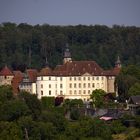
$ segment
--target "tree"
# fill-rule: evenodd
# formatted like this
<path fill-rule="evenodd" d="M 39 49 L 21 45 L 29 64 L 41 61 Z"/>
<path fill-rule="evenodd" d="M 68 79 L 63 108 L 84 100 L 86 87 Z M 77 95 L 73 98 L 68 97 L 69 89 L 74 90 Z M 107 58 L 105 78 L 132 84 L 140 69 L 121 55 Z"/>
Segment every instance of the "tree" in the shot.
<path fill-rule="evenodd" d="M 0 105 L 8 101 L 13 99 L 12 87 L 10 86 L 6 86 L 2 85 L 4 86 L 0 86 Z"/>
<path fill-rule="evenodd" d="M 30 113 L 30 111 L 28 107 L 25 103 L 25 102 L 18 100 L 15 100 L 7 102 L 2 105 L 1 104 L 0 110 L 1 114 L 0 112 L 0 120 L 11 121 L 17 120 L 18 119 L 23 116 L 29 115 Z"/>
<path fill-rule="evenodd" d="M 130 65 L 131 66 L 124 67 L 122 68 L 120 74 L 117 76 L 115 81 L 117 89 L 118 89 L 119 99 L 121 101 L 126 101 L 124 100 L 128 99 L 129 93 L 128 93 L 130 88 L 136 83 L 139 83 L 140 82 L 139 78 L 140 72 L 139 67 Z"/>
<path fill-rule="evenodd" d="M 102 107 L 104 104 L 103 98 L 105 94 L 106 94 L 104 90 L 100 89 L 95 89 L 97 90 L 94 90 L 90 96 L 90 98 L 91 98 L 95 108 L 100 107 Z"/>
<path fill-rule="evenodd" d="M 55 98 L 53 97 L 42 97 L 41 100 L 41 102 L 43 109 L 51 108 L 54 107 L 55 103 Z"/>
<path fill-rule="evenodd" d="M 131 87 L 128 92 L 128 95 L 131 96 L 140 95 L 140 83 L 136 83 L 132 86 Z"/>
<path fill-rule="evenodd" d="M 72 108 L 70 112 L 70 118 L 73 120 L 78 120 L 80 116 L 80 112 L 79 112 L 78 108 Z"/>
<path fill-rule="evenodd" d="M 32 115 L 34 119 L 37 119 L 41 113 L 41 103 L 39 99 L 37 99 L 37 96 L 29 93 L 27 92 L 23 92 L 19 93 L 19 98 L 25 102 L 31 112 L 31 116 Z"/>
<path fill-rule="evenodd" d="M 23 139 L 23 134 L 21 128 L 14 122 L 8 122 L 4 121 L 6 122 L 1 121 L 0 124 L 0 139 L 3 140 L 19 140 Z"/>

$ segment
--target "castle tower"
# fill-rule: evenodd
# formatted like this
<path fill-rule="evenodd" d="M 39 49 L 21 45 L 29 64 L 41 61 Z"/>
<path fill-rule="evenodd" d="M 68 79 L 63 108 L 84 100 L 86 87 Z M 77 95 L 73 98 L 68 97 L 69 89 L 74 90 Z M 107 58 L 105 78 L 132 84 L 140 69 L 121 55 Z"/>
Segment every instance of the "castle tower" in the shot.
<path fill-rule="evenodd" d="M 13 72 L 6 66 L 0 71 L 0 85 L 11 85 L 12 84 L 12 80 L 14 76 Z"/>
<path fill-rule="evenodd" d="M 117 60 L 115 63 L 115 67 L 117 68 L 121 68 L 121 64 L 120 57 L 118 55 Z"/>
<path fill-rule="evenodd" d="M 66 44 L 66 48 L 64 52 L 64 57 L 63 62 L 64 64 L 68 62 L 72 62 L 71 54 L 69 49 L 68 44 Z"/>

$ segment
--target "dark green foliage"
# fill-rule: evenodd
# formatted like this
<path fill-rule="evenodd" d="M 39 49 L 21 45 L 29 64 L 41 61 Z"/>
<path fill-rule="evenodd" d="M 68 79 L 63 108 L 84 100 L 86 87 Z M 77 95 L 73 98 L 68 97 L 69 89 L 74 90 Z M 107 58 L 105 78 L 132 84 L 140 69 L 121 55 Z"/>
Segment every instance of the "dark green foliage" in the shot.
<path fill-rule="evenodd" d="M 140 65 L 140 49 L 139 45 L 140 43 L 140 39 L 139 35 L 140 29 L 139 27 L 130 27 L 118 26 L 116 25 L 111 28 L 106 26 L 102 26 L 98 25 L 92 26 L 79 25 L 75 26 L 51 26 L 47 24 L 41 25 L 36 25 L 34 26 L 24 23 L 17 25 L 14 23 L 4 23 L 0 25 L 0 68 L 6 63 L 11 66 L 14 70 L 18 69 L 23 70 L 29 66 L 29 60 L 28 56 L 30 47 L 32 51 L 31 67 L 37 68 L 41 68 L 45 63 L 45 58 L 47 55 L 50 66 L 54 67 L 58 64 L 62 63 L 64 47 L 66 42 L 70 44 L 70 49 L 72 52 L 72 56 L 74 60 L 94 60 L 98 62 L 102 67 L 107 68 L 114 67 L 114 64 L 118 54 L 119 55 L 124 65 L 133 64 Z"/>
<path fill-rule="evenodd" d="M 42 112 L 42 113 L 40 117 L 40 120 L 44 122 L 50 122 L 54 125 L 52 126 L 56 126 L 55 127 L 57 131 L 57 132 L 61 132 L 65 130 L 67 123 L 67 122 L 63 115 L 60 113 L 52 111 L 46 111 Z"/>
<path fill-rule="evenodd" d="M 51 108 L 55 106 L 55 98 L 53 97 L 42 97 L 41 100 L 42 106 L 45 110 L 47 108 Z"/>
<path fill-rule="evenodd" d="M 102 107 L 103 107 L 104 103 L 104 95 L 106 94 L 104 90 L 100 89 L 95 89 L 97 90 L 94 90 L 90 96 L 90 97 L 92 100 L 93 104 L 95 108 Z"/>
<path fill-rule="evenodd" d="M 26 106 L 25 102 L 17 100 L 15 100 L 7 102 L 2 105 L 1 104 L 0 111 L 0 120 L 11 121 L 17 120 L 19 117 L 27 115 L 31 114 L 30 113 L 30 109 L 29 111 L 27 104 Z"/>
<path fill-rule="evenodd" d="M 129 88 L 128 95 L 131 96 L 140 95 L 140 83 L 135 83 L 135 84 L 130 87 L 132 88 Z"/>
<path fill-rule="evenodd" d="M 78 120 L 80 116 L 80 112 L 79 112 L 78 108 L 72 108 L 70 112 L 70 118 L 73 120 Z"/>
<path fill-rule="evenodd" d="M 82 107 L 83 105 L 83 101 L 80 99 L 73 99 L 69 100 L 71 99 L 67 99 L 64 101 L 64 105 L 65 107 L 71 109 L 69 108 L 76 107 Z"/>
<path fill-rule="evenodd" d="M 0 86 L 0 105 L 7 101 L 11 100 L 12 99 L 13 99 L 12 87 L 8 86 Z"/>
<path fill-rule="evenodd" d="M 40 100 L 38 100 L 36 95 L 33 95 L 29 93 L 25 92 L 21 92 L 20 94 L 19 92 L 19 98 L 24 101 L 30 110 L 31 111 L 31 115 L 32 115 L 34 119 L 37 119 L 41 113 L 41 105 Z"/>
<path fill-rule="evenodd" d="M 39 122 L 33 121 L 31 117 L 23 117 L 19 119 L 18 123 L 22 130 L 24 135 L 24 138 L 28 136 L 29 139 L 34 140 L 39 140 L 37 139 L 46 140 L 53 140 L 55 138 L 56 130 L 52 123 L 48 122 Z M 25 133 L 25 129 L 26 131 L 28 133 Z"/>
<path fill-rule="evenodd" d="M 139 91 L 140 79 L 140 68 L 139 66 L 129 65 L 131 66 L 123 67 L 120 73 L 117 77 L 115 83 L 116 81 L 116 84 L 118 91 L 120 101 L 124 101 L 129 98 L 129 96 L 135 95 L 139 95 Z"/>
<path fill-rule="evenodd" d="M 113 121 L 111 124 L 111 130 L 113 134 L 118 134 L 123 132 L 127 129 L 126 128 L 121 122 L 122 121 Z"/>
<path fill-rule="evenodd" d="M 1 121 L 0 124 L 0 139 L 3 140 L 20 140 L 24 137 L 23 136 L 22 132 L 19 126 L 14 122 Z"/>

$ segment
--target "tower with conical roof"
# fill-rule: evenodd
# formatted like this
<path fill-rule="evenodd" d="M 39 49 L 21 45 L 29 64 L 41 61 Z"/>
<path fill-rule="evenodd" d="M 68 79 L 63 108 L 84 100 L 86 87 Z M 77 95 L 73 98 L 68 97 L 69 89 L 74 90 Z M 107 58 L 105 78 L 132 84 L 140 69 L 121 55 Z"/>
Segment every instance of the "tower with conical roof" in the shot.
<path fill-rule="evenodd" d="M 120 57 L 118 55 L 117 60 L 115 63 L 115 67 L 117 68 L 121 68 L 121 64 Z"/>
<path fill-rule="evenodd" d="M 71 54 L 69 49 L 68 42 L 66 45 L 66 48 L 64 52 L 64 57 L 63 62 L 64 64 L 68 62 L 72 62 Z"/>
<path fill-rule="evenodd" d="M 11 85 L 12 84 L 12 80 L 14 76 L 14 75 L 11 70 L 7 67 L 7 64 L 0 72 L 0 85 Z"/>

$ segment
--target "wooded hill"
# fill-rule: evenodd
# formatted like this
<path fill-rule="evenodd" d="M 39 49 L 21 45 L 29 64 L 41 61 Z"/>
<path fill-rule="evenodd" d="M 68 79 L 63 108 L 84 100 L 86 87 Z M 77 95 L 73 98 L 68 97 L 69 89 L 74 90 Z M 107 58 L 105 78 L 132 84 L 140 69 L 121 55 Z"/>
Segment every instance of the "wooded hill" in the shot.
<path fill-rule="evenodd" d="M 54 67 L 58 64 L 62 64 L 63 54 L 65 48 L 65 44 L 68 43 L 71 51 L 73 60 L 95 60 L 98 64 L 104 68 L 109 68 L 113 67 L 118 55 L 119 55 L 123 65 L 127 65 L 131 64 L 140 66 L 140 27 L 128 27 L 115 25 L 112 27 L 102 26 L 98 25 L 92 26 L 79 25 L 75 26 L 52 26 L 47 24 L 41 25 L 34 25 L 34 26 L 24 23 L 19 24 L 11 23 L 4 23 L 0 25 L 0 68 L 6 64 L 15 70 L 19 69 L 23 71 L 28 67 L 41 69 L 40 68 L 45 65 L 45 57 L 47 56 L 50 66 Z"/>

